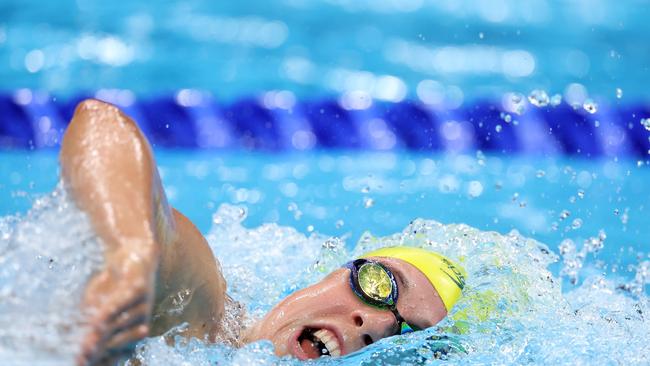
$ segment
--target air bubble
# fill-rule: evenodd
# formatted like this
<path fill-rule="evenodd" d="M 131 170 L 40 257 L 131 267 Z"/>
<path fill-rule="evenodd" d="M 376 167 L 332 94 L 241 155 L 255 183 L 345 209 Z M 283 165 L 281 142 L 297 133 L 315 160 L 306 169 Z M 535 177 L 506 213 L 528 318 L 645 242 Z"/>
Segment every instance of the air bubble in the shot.
<path fill-rule="evenodd" d="M 368 186 L 366 186 L 362 188 L 361 191 L 362 193 L 366 193 L 370 192 L 370 187 Z"/>
<path fill-rule="evenodd" d="M 500 115 L 501 119 L 507 123 L 510 123 L 512 120 L 512 116 L 510 114 L 503 112 L 501 112 Z"/>
<path fill-rule="evenodd" d="M 615 209 L 613 210 L 615 211 L 613 211 L 616 216 L 618 216 L 620 214 L 620 210 L 617 208 Z"/>
<path fill-rule="evenodd" d="M 583 109 L 589 113 L 592 114 L 596 113 L 598 110 L 598 106 L 596 102 L 595 102 L 591 99 L 587 99 L 583 104 Z"/>
<path fill-rule="evenodd" d="M 550 99 L 546 91 L 537 89 L 531 92 L 528 97 L 529 102 L 534 105 L 538 107 L 543 107 L 547 106 L 550 102 Z"/>
<path fill-rule="evenodd" d="M 495 126 L 495 130 L 498 134 L 499 133 L 502 131 L 502 126 L 499 124 Z"/>
<path fill-rule="evenodd" d="M 581 189 L 580 188 L 577 192 L 578 197 L 581 199 L 583 199 L 585 195 L 585 191 Z"/>
<path fill-rule="evenodd" d="M 621 99 L 623 95 L 623 90 L 620 88 L 616 88 L 616 97 L 619 99 Z"/>
<path fill-rule="evenodd" d="M 547 173 L 543 170 L 537 170 L 536 175 L 537 178 L 541 178 L 545 176 L 546 174 Z"/>
<path fill-rule="evenodd" d="M 339 219 L 335 223 L 336 228 L 339 229 L 344 226 L 344 221 Z"/>

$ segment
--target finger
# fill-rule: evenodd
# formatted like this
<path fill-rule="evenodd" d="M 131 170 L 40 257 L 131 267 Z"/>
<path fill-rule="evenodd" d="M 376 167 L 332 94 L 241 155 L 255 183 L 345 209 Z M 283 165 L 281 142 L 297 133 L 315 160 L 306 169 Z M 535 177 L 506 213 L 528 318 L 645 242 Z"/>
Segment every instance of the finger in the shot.
<path fill-rule="evenodd" d="M 122 305 L 113 307 L 114 311 L 113 310 L 105 320 L 105 321 L 110 323 L 118 321 L 120 318 L 124 318 L 127 313 L 140 311 L 143 312 L 148 312 L 150 306 L 150 302 L 149 300 L 150 296 L 146 293 L 142 293 L 130 299 L 121 299 Z"/>
<path fill-rule="evenodd" d="M 123 348 L 130 342 L 134 342 L 147 336 L 148 328 L 148 317 L 146 313 L 140 311 L 122 319 L 117 323 L 113 324 L 102 324 L 101 327 L 94 329 L 88 334 L 84 342 L 78 364 L 82 365 L 91 364 L 103 358 L 107 352 L 114 348 Z"/>
<path fill-rule="evenodd" d="M 92 364 L 93 359 L 97 357 L 94 355 L 101 354 L 101 350 L 99 346 L 99 341 L 100 337 L 98 333 L 93 330 L 86 335 L 83 342 L 81 347 L 81 351 L 77 358 L 77 365 L 87 365 Z"/>
<path fill-rule="evenodd" d="M 144 304 L 149 308 L 150 296 L 146 293 L 138 293 L 130 297 L 123 294 L 116 294 L 108 299 L 104 298 L 101 302 L 95 305 L 91 305 L 87 308 L 88 316 L 88 323 L 93 324 L 106 324 L 114 322 L 120 317 L 132 310 L 134 308 Z"/>
<path fill-rule="evenodd" d="M 149 312 L 150 304 L 146 301 L 148 296 L 140 296 L 118 309 L 114 309 L 113 303 L 105 303 L 100 308 L 93 311 L 94 316 L 88 320 L 89 330 L 82 343 L 80 360 L 79 364 L 91 363 L 99 357 L 105 348 L 105 343 L 115 334 L 142 324 L 148 323 L 150 311 Z"/>
<path fill-rule="evenodd" d="M 142 324 L 135 327 L 129 328 L 115 334 L 106 344 L 106 349 L 110 352 L 122 352 L 126 351 L 131 352 L 133 351 L 136 343 L 144 338 L 148 335 L 149 329 L 148 325 Z"/>
<path fill-rule="evenodd" d="M 150 313 L 149 309 L 150 305 L 147 303 L 140 303 L 129 309 L 122 312 L 111 317 L 112 321 L 108 323 L 108 327 L 111 331 L 112 334 L 116 333 L 140 323 L 147 323 L 150 317 Z"/>

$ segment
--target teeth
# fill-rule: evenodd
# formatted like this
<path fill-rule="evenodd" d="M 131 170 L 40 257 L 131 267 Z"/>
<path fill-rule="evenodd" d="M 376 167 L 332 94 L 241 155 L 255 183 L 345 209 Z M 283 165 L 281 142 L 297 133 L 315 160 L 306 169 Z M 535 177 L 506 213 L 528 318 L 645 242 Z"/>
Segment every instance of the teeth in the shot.
<path fill-rule="evenodd" d="M 340 348 L 338 343 L 338 339 L 335 334 L 328 330 L 324 329 L 321 329 L 315 332 L 314 331 L 314 336 L 318 338 L 325 346 L 332 357 L 337 357 L 341 355 Z"/>

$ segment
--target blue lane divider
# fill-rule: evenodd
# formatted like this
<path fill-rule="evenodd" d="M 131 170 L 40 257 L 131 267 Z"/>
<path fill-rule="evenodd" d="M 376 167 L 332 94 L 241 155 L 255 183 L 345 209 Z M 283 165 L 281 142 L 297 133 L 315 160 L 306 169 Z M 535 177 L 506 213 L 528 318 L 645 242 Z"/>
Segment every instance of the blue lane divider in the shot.
<path fill-rule="evenodd" d="M 650 118 L 650 104 L 624 105 L 601 103 L 597 111 L 588 111 L 562 103 L 556 106 L 535 107 L 529 104 L 522 113 L 513 113 L 504 109 L 500 102 L 476 101 L 457 109 L 447 110 L 434 109 L 417 101 L 407 100 L 397 103 L 373 101 L 352 106 L 333 98 L 303 101 L 283 95 L 274 102 L 272 98 L 246 98 L 230 103 L 222 103 L 203 92 L 187 90 L 171 95 L 139 99 L 129 91 L 102 91 L 95 93 L 83 93 L 70 98 L 60 99 L 41 92 L 22 89 L 14 92 L 0 93 L 0 148 L 38 149 L 59 147 L 66 127 L 79 101 L 92 97 L 118 105 L 126 114 L 136 120 L 154 147 L 179 148 L 236 149 L 272 151 L 323 149 L 343 149 L 437 151 L 470 152 L 478 150 L 508 154 L 517 153 L 542 155 L 565 154 L 589 158 L 601 156 L 634 156 L 646 158 L 650 153 L 650 122 L 644 125 L 642 120 Z"/>

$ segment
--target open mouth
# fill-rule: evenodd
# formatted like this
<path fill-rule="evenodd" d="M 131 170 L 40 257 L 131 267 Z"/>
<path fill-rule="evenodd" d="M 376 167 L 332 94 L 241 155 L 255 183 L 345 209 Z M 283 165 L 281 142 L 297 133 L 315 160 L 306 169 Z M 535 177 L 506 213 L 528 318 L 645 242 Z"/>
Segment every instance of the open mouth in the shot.
<path fill-rule="evenodd" d="M 341 355 L 341 348 L 337 336 L 332 331 L 322 328 L 305 328 L 301 333 L 297 340 L 303 352 L 309 359 L 313 359 L 324 356 L 337 357 Z"/>

